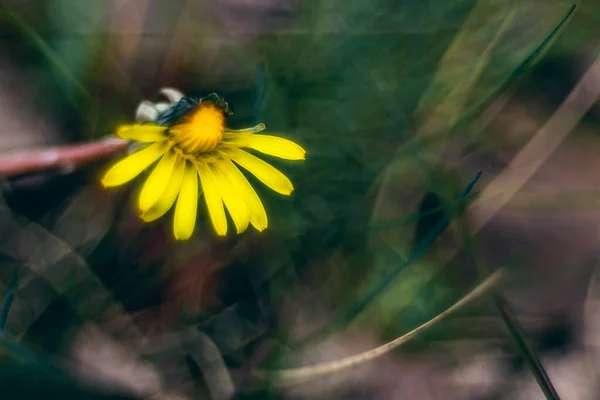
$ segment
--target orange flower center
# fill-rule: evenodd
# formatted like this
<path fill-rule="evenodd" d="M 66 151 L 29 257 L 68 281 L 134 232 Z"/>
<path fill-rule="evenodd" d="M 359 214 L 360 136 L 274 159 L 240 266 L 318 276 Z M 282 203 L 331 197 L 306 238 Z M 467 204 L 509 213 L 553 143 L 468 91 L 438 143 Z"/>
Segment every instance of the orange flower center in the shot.
<path fill-rule="evenodd" d="M 214 150 L 222 139 L 225 128 L 225 117 L 221 108 L 209 102 L 203 102 L 197 109 L 184 118 L 184 120 L 170 128 L 169 131 L 178 147 L 184 152 L 190 154 L 208 152 Z"/>

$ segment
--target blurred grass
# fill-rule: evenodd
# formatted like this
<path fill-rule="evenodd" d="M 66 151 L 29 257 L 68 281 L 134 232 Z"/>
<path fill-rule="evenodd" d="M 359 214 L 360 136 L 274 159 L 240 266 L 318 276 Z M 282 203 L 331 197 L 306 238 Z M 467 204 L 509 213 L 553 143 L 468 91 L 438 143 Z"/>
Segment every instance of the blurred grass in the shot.
<path fill-rule="evenodd" d="M 226 252 L 231 256 L 206 284 L 221 296 L 215 306 L 187 319 L 175 308 L 175 326 L 198 325 L 218 346 L 229 366 L 243 365 L 254 344 L 265 337 L 276 338 L 284 348 L 292 344 L 292 328 L 281 321 L 281 303 L 299 287 L 309 286 L 309 294 L 331 311 L 343 313 L 351 304 L 366 304 L 350 311 L 353 316 L 366 308 L 355 325 L 389 340 L 436 315 L 475 282 L 476 271 L 463 268 L 458 258 L 442 272 L 444 256 L 456 248 L 455 222 L 418 261 L 414 261 L 414 238 L 424 215 L 417 210 L 425 197 L 434 195 L 442 205 L 455 204 L 461 197 L 464 170 L 441 159 L 439 151 L 457 138 L 478 141 L 486 132 L 473 132 L 466 128 L 482 109 L 530 69 L 557 36 L 549 35 L 572 5 L 539 1 L 424 1 L 420 2 L 315 0 L 300 3 L 295 20 L 284 29 L 262 33 L 252 47 L 232 39 L 205 2 L 179 2 L 171 6 L 155 0 L 132 8 L 144 16 L 138 32 L 111 32 L 102 17 L 126 17 L 102 2 L 51 2 L 44 9 L 54 19 L 42 27 L 35 12 L 22 16 L 5 4 L 1 12 L 17 31 L 10 39 L 27 43 L 44 57 L 44 63 L 27 54 L 22 57 L 40 70 L 40 97 L 71 101 L 71 106 L 57 104 L 53 109 L 79 139 L 107 134 L 119 123 L 131 119 L 136 102 L 152 96 L 163 85 L 176 86 L 191 94 L 221 90 L 235 110 L 232 125 L 244 125 L 260 116 L 271 132 L 292 138 L 309 150 L 305 166 L 276 163 L 297 184 L 294 197 L 287 200 L 261 190 L 271 221 L 267 233 L 227 239 Z M 113 198 L 96 190 L 91 184 L 35 222 L 13 217 L 8 209 L 2 212 L 6 227 L 2 251 L 21 262 L 23 268 L 52 287 L 36 304 L 17 295 L 18 313 L 9 323 L 9 330 L 21 336 L 45 313 L 57 312 L 47 307 L 64 295 L 77 316 L 103 323 L 109 308 L 132 314 L 157 307 L 167 300 L 163 284 L 188 264 L 201 265 L 202 251 L 215 243 L 204 216 L 194 243 L 177 247 L 163 236 L 162 223 L 142 228 L 128 223 L 127 192 Z M 515 197 L 509 207 L 537 207 L 544 204 L 565 204 L 560 198 L 525 192 Z M 574 28 L 558 47 L 576 47 L 591 37 Z M 453 337 L 457 330 L 443 325 L 424 340 Z M 151 329 L 132 318 L 131 329 L 152 337 Z M 574 17 L 572 24 L 591 17 L 583 12 L 593 8 L 588 1 Z M 382 285 L 391 286 L 381 295 L 364 296 Z M 594 198 L 562 197 L 593 206 Z M 135 43 L 134 51 L 123 56 L 124 41 Z M 438 133 L 437 142 L 414 141 Z M 324 321 L 326 329 L 337 330 L 343 325 Z M 86 35 L 83 28 L 98 29 Z"/>
<path fill-rule="evenodd" d="M 548 32 L 552 33 L 552 25 L 547 25 L 546 32 L 542 34 L 542 30 L 537 31 L 533 29 L 528 30 L 528 34 L 533 38 L 536 31 L 537 33 L 537 40 L 530 42 L 531 44 L 523 46 L 520 50 L 511 52 L 511 57 L 518 56 L 522 57 L 521 60 L 513 58 L 504 58 L 504 62 L 501 64 L 491 62 L 489 65 L 487 61 L 491 61 L 493 57 L 489 56 L 497 53 L 507 46 L 515 46 L 514 42 L 506 39 L 502 40 L 498 40 L 497 48 L 492 51 L 488 48 L 489 41 L 480 39 L 481 35 L 472 35 L 480 41 L 474 45 L 469 43 L 463 44 L 458 43 L 455 47 L 451 47 L 449 52 L 459 60 L 461 52 L 470 51 L 474 54 L 480 54 L 483 56 L 476 61 L 488 66 L 483 71 L 483 76 L 479 79 L 473 80 L 469 77 L 468 82 L 478 82 L 477 91 L 464 90 L 463 84 L 465 79 L 457 79 L 456 71 L 452 77 L 456 80 L 449 79 L 450 84 L 459 85 L 461 89 L 461 96 L 472 96 L 471 98 L 477 99 L 477 94 L 491 90 L 497 83 L 492 86 L 486 86 L 486 82 L 483 78 L 494 72 L 497 76 L 502 70 L 506 74 L 512 72 L 510 68 L 514 69 L 521 65 L 523 59 L 527 59 L 527 56 L 522 53 L 523 49 L 533 53 L 537 53 L 539 49 L 535 41 L 544 43 L 543 38 L 547 36 Z M 400 315 L 402 308 L 399 304 L 417 304 L 421 301 L 417 299 L 408 297 L 406 302 L 399 299 L 397 293 L 406 293 L 406 289 L 396 288 L 390 287 L 389 292 L 389 296 L 381 296 L 379 300 L 379 304 L 387 318 L 397 319 Z M 399 227 L 393 231 L 386 231 L 386 235 L 378 234 L 382 241 L 389 246 L 391 245 L 395 252 L 401 256 L 405 256 L 407 250 L 406 249 L 410 242 L 407 237 L 412 230 L 415 229 L 413 223 L 402 228 Z M 407 173 L 409 174 L 412 168 L 404 166 L 399 168 L 397 167 L 401 165 L 398 161 L 394 161 L 388 169 L 386 178 L 384 182 L 381 186 L 380 199 L 386 199 L 379 202 L 383 207 L 388 206 L 382 202 L 391 198 L 390 191 L 387 186 L 394 187 L 398 184 L 394 182 L 402 181 L 406 182 Z M 502 33 L 509 26 L 513 26 L 524 20 L 532 18 L 533 14 L 527 14 L 532 12 L 532 8 L 520 7 L 518 13 L 511 9 L 508 11 L 508 17 L 516 19 L 511 25 L 502 24 L 499 28 L 491 29 L 492 32 Z M 445 101 L 455 107 L 466 103 L 465 99 L 457 102 L 452 91 L 446 91 L 448 97 L 440 96 L 437 101 L 441 104 L 438 109 L 443 111 L 445 106 L 443 105 Z M 415 274 L 420 275 L 427 276 L 426 270 L 427 260 L 422 263 L 419 263 L 411 269 Z M 433 293 L 425 293 L 423 298 L 429 300 L 425 300 L 422 304 L 426 304 L 430 307 L 437 303 L 434 299 Z M 380 210 L 375 207 L 374 214 L 378 220 L 383 220 L 390 217 L 386 213 L 385 209 Z M 415 285 L 410 286 L 411 278 L 403 274 L 401 283 L 399 279 L 397 285 L 405 285 L 401 287 L 415 287 Z M 444 193 L 440 187 L 434 187 L 429 186 L 420 190 L 430 191 L 434 193 Z M 450 124 L 457 121 L 458 117 L 453 117 L 448 115 L 439 117 L 441 121 L 449 121 Z M 450 107 L 449 112 L 455 115 L 463 110 L 459 108 L 457 112 Z M 469 74 L 470 70 L 463 68 L 457 70 L 460 72 Z M 482 16 L 497 15 L 499 14 L 488 13 L 482 10 Z M 478 9 L 472 15 L 476 22 L 479 10 Z M 430 168 L 439 168 L 439 162 L 435 162 Z M 423 185 L 428 183 L 417 180 L 417 185 Z M 394 213 L 398 213 L 400 208 L 396 207 L 392 209 Z M 435 258 L 428 262 L 433 262 L 434 268 L 437 268 Z M 446 296 L 441 295 L 438 301 L 445 302 L 444 297 Z M 449 184 L 450 180 L 448 178 L 440 180 Z M 481 24 L 476 26 L 489 27 L 489 24 Z M 480 102 L 486 97 L 475 100 L 475 102 Z M 441 77 L 448 73 L 442 70 Z M 442 289 L 443 285 L 439 289 L 443 292 L 449 289 Z M 467 24 L 467 29 L 475 23 Z M 504 7 L 508 8 L 513 6 L 505 4 Z M 486 17 L 479 17 L 481 22 Z M 453 287 L 451 291 L 457 290 L 456 286 Z M 557 16 L 556 21 L 560 21 L 561 18 Z M 435 110 L 433 114 L 425 114 L 431 115 L 435 118 Z M 442 198 L 447 198 L 448 195 L 442 195 Z M 452 59 L 449 55 L 444 59 Z M 402 159 L 405 164 L 406 156 Z M 419 312 L 413 308 L 412 312 Z M 525 39 L 522 35 L 519 39 Z M 451 66 L 447 68 L 453 71 Z M 443 253 L 443 247 L 439 249 Z M 493 71 L 493 67 L 498 69 Z M 451 125 L 447 128 L 452 129 Z M 479 50 L 476 45 L 480 46 Z M 426 100 L 423 104 L 427 104 Z M 430 279 L 426 278 L 426 282 Z M 547 24 L 546 19 L 544 24 Z M 467 35 L 466 38 L 471 37 Z M 431 289 L 435 292 L 437 290 Z M 517 20 L 517 14 L 519 17 Z M 507 71 L 507 65 L 509 69 Z M 513 64 L 511 65 L 511 60 Z"/>

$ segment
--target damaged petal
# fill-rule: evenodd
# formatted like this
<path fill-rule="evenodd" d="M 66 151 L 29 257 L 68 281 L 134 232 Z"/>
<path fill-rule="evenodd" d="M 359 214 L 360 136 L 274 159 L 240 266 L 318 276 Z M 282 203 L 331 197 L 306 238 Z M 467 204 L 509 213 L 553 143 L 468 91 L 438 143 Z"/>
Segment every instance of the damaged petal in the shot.
<path fill-rule="evenodd" d="M 184 97 L 184 94 L 178 90 L 173 88 L 164 88 L 159 91 L 163 95 L 172 103 L 178 102 L 182 98 Z"/>
<path fill-rule="evenodd" d="M 139 105 L 137 109 L 135 114 L 135 118 L 137 122 L 151 122 L 155 121 L 159 114 L 159 110 L 155 106 L 154 104 L 144 99 Z"/>

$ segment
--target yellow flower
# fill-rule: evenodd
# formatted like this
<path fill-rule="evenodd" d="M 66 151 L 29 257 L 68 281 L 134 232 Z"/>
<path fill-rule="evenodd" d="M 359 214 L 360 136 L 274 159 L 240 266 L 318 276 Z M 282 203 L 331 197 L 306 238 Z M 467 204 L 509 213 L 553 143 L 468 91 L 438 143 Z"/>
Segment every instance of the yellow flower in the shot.
<path fill-rule="evenodd" d="M 107 171 L 102 179 L 104 187 L 120 186 L 132 180 L 151 165 L 156 164 L 143 186 L 138 199 L 138 206 L 143 220 L 149 222 L 160 218 L 175 205 L 173 231 L 176 239 L 183 240 L 190 238 L 194 230 L 199 196 L 203 194 L 210 218 L 217 234 L 223 236 L 227 233 L 226 208 L 239 234 L 244 232 L 251 223 L 259 232 L 267 228 L 268 222 L 266 211 L 256 192 L 238 166 L 244 169 L 277 193 L 290 196 L 294 188 L 290 180 L 277 169 L 244 149 L 250 149 L 269 155 L 289 160 L 305 160 L 305 150 L 294 142 L 275 136 L 255 134 L 265 129 L 264 123 L 247 129 L 233 130 L 226 128 L 226 116 L 229 112 L 228 104 L 215 94 L 199 100 L 189 99 L 173 89 L 163 89 L 162 93 L 170 99 L 171 103 L 157 103 L 143 102 L 138 109 L 138 121 L 151 121 L 122 126 L 117 131 L 118 137 L 140 143 L 145 146 L 118 162 Z M 163 122 L 172 118 L 167 125 Z"/>

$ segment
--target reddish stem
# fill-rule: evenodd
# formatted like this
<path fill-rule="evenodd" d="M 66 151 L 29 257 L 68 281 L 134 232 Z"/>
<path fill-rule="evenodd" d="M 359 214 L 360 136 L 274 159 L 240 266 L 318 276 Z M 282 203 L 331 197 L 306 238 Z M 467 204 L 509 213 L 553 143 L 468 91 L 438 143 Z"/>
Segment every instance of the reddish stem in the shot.
<path fill-rule="evenodd" d="M 116 138 L 110 138 L 94 142 L 82 144 L 21 151 L 0 154 L 0 178 L 8 178 L 25 174 L 60 168 L 71 168 L 103 159 L 127 149 L 127 142 Z"/>

